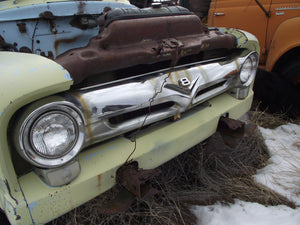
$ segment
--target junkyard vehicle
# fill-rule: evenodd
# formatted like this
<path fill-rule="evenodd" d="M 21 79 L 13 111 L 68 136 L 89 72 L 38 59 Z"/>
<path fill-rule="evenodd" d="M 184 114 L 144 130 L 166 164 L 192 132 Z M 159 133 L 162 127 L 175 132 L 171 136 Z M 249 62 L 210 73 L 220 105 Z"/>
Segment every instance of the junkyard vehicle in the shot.
<path fill-rule="evenodd" d="M 216 0 L 212 0 L 209 11 L 208 20 L 208 26 L 214 26 L 231 27 L 248 31 L 255 35 L 259 41 L 261 50 L 260 61 L 260 66 L 268 71 L 278 72 L 282 76 L 294 84 L 299 86 L 300 78 L 300 31 L 298 28 L 300 25 L 300 4 L 299 0 Z"/>
<path fill-rule="evenodd" d="M 257 39 L 249 33 L 232 29 L 210 29 L 203 25 L 198 17 L 186 9 L 178 6 L 164 7 L 156 4 L 153 8 L 139 9 L 127 3 L 106 1 L 19 0 L 15 1 L 0 1 L 0 128 L 0 207 L 12 224 L 41 224 L 54 219 L 106 191 L 126 177 L 126 172 L 118 169 L 130 161 L 145 171 L 155 168 L 212 135 L 217 129 L 219 122 L 241 117 L 250 107 L 253 96 L 252 85 L 258 63 L 259 47 Z M 116 181 L 117 170 L 120 176 Z"/>

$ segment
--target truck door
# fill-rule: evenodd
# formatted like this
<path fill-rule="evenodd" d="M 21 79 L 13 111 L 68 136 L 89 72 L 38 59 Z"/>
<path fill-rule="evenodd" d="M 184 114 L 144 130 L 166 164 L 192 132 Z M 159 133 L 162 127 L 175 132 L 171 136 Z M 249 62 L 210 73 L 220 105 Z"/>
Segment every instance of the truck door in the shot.
<path fill-rule="evenodd" d="M 208 26 L 219 27 L 230 27 L 239 29 L 247 31 L 253 34 L 258 38 L 260 45 L 261 50 L 260 63 L 264 63 L 265 59 L 266 47 L 266 35 L 268 24 L 268 12 L 270 8 L 271 0 L 212 0 L 210 7 L 208 19 Z"/>
<path fill-rule="evenodd" d="M 284 54 L 292 49 L 299 48 L 300 34 L 299 26 L 300 24 L 300 0 L 273 0 L 270 9 L 270 16 L 268 26 L 266 41 L 266 48 L 269 53 L 267 62 L 266 69 L 269 70 L 273 69 L 275 62 Z M 290 60 L 294 60 L 295 55 L 287 58 L 286 63 L 289 63 Z M 297 56 L 299 59 L 299 50 Z"/>

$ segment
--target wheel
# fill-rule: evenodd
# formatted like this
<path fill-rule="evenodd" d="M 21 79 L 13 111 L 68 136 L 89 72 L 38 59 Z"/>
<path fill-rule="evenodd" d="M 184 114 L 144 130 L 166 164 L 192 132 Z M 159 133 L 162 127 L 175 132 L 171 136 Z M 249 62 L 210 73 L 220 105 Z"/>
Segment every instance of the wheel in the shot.
<path fill-rule="evenodd" d="M 300 82 L 300 57 L 295 57 L 297 58 L 293 59 L 285 64 L 282 68 L 279 68 L 279 73 L 281 77 L 287 80 L 293 85 L 299 88 Z"/>
<path fill-rule="evenodd" d="M 284 78 L 278 74 L 274 72 L 269 72 L 258 68 L 254 85 L 254 92 L 255 98 L 261 102 L 261 110 L 267 110 L 272 113 L 283 113 L 293 118 L 300 116 L 300 89 L 293 85 Z"/>

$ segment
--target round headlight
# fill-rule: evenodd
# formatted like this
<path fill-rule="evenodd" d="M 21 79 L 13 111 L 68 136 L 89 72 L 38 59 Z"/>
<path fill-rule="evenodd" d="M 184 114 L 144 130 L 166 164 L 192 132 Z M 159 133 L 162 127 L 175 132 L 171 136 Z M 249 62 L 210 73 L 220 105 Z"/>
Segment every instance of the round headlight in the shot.
<path fill-rule="evenodd" d="M 21 155 L 31 163 L 40 167 L 44 167 L 48 168 L 60 166 L 72 160 L 81 149 L 84 141 L 84 124 L 81 113 L 72 106 L 67 104 L 55 103 L 51 103 L 38 108 L 33 112 L 23 121 L 19 134 L 19 143 L 21 150 Z"/>
<path fill-rule="evenodd" d="M 241 69 L 240 72 L 240 80 L 243 85 L 244 86 L 248 86 L 251 84 L 255 77 L 258 60 L 257 59 L 257 55 L 256 55 L 253 53 L 247 58 L 243 64 Z"/>
<path fill-rule="evenodd" d="M 72 118 L 64 113 L 60 112 L 51 112 L 43 115 L 34 123 L 31 129 L 30 140 L 35 151 L 39 154 L 45 157 L 58 157 L 63 155 L 70 151 L 76 142 L 78 130 L 76 123 Z"/>
<path fill-rule="evenodd" d="M 252 68 L 252 63 L 250 58 L 251 57 L 247 58 L 242 67 L 240 73 L 240 79 L 242 83 L 244 83 L 248 81 L 250 76 L 251 76 Z"/>

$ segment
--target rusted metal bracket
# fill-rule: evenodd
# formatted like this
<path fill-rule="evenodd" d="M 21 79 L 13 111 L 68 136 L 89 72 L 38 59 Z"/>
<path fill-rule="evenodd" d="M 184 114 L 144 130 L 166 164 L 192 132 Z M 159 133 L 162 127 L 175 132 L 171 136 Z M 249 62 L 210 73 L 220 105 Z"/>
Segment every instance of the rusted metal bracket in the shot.
<path fill-rule="evenodd" d="M 138 168 L 138 164 L 137 162 L 133 162 L 131 163 L 125 164 L 117 170 L 117 183 L 124 187 L 130 192 L 140 199 L 149 196 L 150 196 L 155 194 L 159 192 L 148 183 L 147 182 L 154 177 L 160 174 L 162 172 L 158 169 L 152 169 L 146 170 L 140 169 Z"/>
<path fill-rule="evenodd" d="M 226 117 L 221 117 L 219 121 L 217 131 L 219 131 L 225 144 L 233 148 L 237 146 L 240 140 L 244 137 L 248 137 L 252 136 L 253 133 L 257 126 L 256 125 L 252 123 L 246 124 L 244 122 Z"/>
<path fill-rule="evenodd" d="M 127 210 L 136 198 L 140 199 L 149 197 L 159 193 L 159 190 L 153 188 L 149 181 L 154 177 L 160 174 L 162 172 L 158 169 L 151 169 L 147 170 L 139 169 L 137 162 L 130 162 L 132 163 L 127 163 L 120 167 L 117 172 L 117 176 L 116 180 L 118 185 L 118 193 L 116 197 L 108 203 L 100 207 L 99 211 L 103 214 L 110 214 L 123 212 Z"/>

